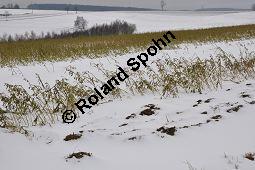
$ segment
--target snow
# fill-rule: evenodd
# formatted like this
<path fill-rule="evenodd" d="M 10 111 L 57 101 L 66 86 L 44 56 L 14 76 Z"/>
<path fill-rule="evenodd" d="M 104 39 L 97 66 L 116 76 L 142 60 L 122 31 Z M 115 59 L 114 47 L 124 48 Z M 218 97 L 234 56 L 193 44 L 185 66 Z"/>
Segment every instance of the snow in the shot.
<path fill-rule="evenodd" d="M 89 112 L 79 117 L 74 124 L 65 124 L 58 122 L 52 126 L 36 127 L 27 127 L 33 136 L 27 138 L 23 135 L 15 133 L 11 134 L 8 130 L 0 129 L 0 159 L 1 169 L 16 170 L 17 168 L 30 170 L 34 169 L 43 170 L 67 169 L 79 170 L 84 169 L 99 170 L 103 169 L 116 170 L 145 169 L 149 170 L 160 169 L 174 169 L 185 170 L 189 169 L 189 165 L 195 168 L 208 170 L 223 169 L 231 170 L 237 167 L 244 170 L 254 170 L 255 163 L 243 157 L 246 152 L 255 152 L 255 135 L 251 132 L 255 127 L 254 105 L 248 103 L 255 100 L 255 80 L 251 79 L 239 84 L 232 82 L 224 82 L 222 89 L 205 91 L 201 94 L 181 94 L 176 98 L 162 98 L 158 95 L 148 94 L 144 96 L 127 96 L 95 107 Z M 100 73 L 91 67 L 90 63 L 102 63 L 108 69 L 116 69 L 118 65 L 124 65 L 128 58 L 136 56 L 136 52 L 113 58 L 89 59 L 85 58 L 73 61 L 65 61 L 53 63 L 33 64 L 26 66 L 17 66 L 13 68 L 0 68 L 1 82 L 1 92 L 5 92 L 3 83 L 22 84 L 22 78 L 26 78 L 35 83 L 35 73 L 39 74 L 43 79 L 50 83 L 63 77 L 68 78 L 65 68 L 69 65 L 75 66 L 78 72 L 89 70 L 100 77 Z M 161 58 L 171 57 L 175 58 L 184 57 L 192 59 L 198 57 L 207 58 L 215 56 L 219 53 L 219 48 L 223 49 L 236 57 L 240 57 L 240 52 L 254 52 L 254 39 L 248 39 L 238 41 L 195 44 L 182 44 L 176 49 L 165 50 L 150 59 L 151 62 Z M 161 109 L 156 111 L 156 115 L 144 116 L 139 115 L 146 104 L 154 104 Z M 66 159 L 68 155 L 79 151 L 91 152 L 93 156 L 80 159 Z M 162 126 L 167 127 L 176 127 L 177 131 L 173 137 L 156 131 Z M 83 131 L 81 139 L 73 141 L 64 141 L 65 136 Z M 227 110 L 238 105 L 244 105 L 238 112 L 227 113 Z M 218 122 L 210 118 L 216 115 L 222 115 Z M 250 98 L 240 98 L 242 92 L 250 95 Z M 125 118 L 135 112 L 136 117 L 132 119 Z M 196 107 L 192 107 L 198 100 L 202 100 L 201 104 Z M 208 103 L 203 102 L 208 99 L 213 99 Z M 208 114 L 200 114 L 206 110 Z M 129 140 L 135 136 L 136 140 Z M 196 126 L 199 122 L 203 125 Z M 119 127 L 125 123 L 128 125 Z M 188 128 L 181 128 L 188 125 Z M 206 120 L 211 120 L 208 124 Z M 10 162 L 15 160 L 15 164 Z"/>
<path fill-rule="evenodd" d="M 27 83 L 23 79 L 25 78 L 32 83 L 37 83 L 36 74 L 40 75 L 41 79 L 53 85 L 57 79 L 68 78 L 70 77 L 66 69 L 67 67 L 71 66 L 76 68 L 76 71 L 82 72 L 90 70 L 97 78 L 101 78 L 102 74 L 95 68 L 91 64 L 96 64 L 100 63 L 105 69 L 109 70 L 116 71 L 118 65 L 124 68 L 127 67 L 126 61 L 130 58 L 135 57 L 141 53 L 131 53 L 119 56 L 113 56 L 94 59 L 89 59 L 85 57 L 83 59 L 75 60 L 70 60 L 58 62 L 47 62 L 40 64 L 32 63 L 27 66 L 5 67 L 0 70 L 1 79 L 0 84 L 0 92 L 5 91 L 5 83 L 13 84 L 15 82 L 26 87 Z M 197 57 L 203 58 L 207 58 L 214 57 L 221 53 L 220 49 L 223 49 L 227 54 L 231 54 L 235 57 L 239 58 L 241 55 L 241 53 L 251 53 L 254 51 L 255 43 L 255 39 L 248 39 L 246 40 L 241 40 L 229 42 L 214 42 L 199 44 L 182 44 L 176 49 L 168 49 L 160 51 L 156 56 L 150 57 L 148 64 L 158 59 L 171 58 L 188 58 L 193 59 Z"/>
<path fill-rule="evenodd" d="M 254 106 L 245 102 L 245 100 L 249 101 L 254 100 L 255 93 L 254 88 L 255 84 L 255 80 L 249 80 L 241 84 L 227 83 L 220 91 L 208 91 L 202 94 L 196 94 L 182 95 L 178 98 L 162 99 L 158 96 L 149 95 L 143 96 L 139 96 L 115 101 L 96 107 L 91 114 L 82 115 L 75 124 L 70 125 L 58 123 L 50 127 L 33 127 L 29 129 L 34 132 L 34 137 L 30 140 L 21 135 L 7 133 L 6 130 L 0 130 L 0 155 L 1 169 L 13 170 L 18 168 L 21 169 L 30 169 L 47 170 L 61 169 L 65 170 L 70 169 L 79 170 L 84 168 L 94 170 L 99 170 L 104 169 L 108 170 L 121 169 L 125 170 L 136 169 L 177 169 L 184 170 L 188 169 L 187 162 L 198 169 L 214 170 L 217 169 L 234 169 L 235 163 L 240 169 L 251 170 L 255 167 L 254 162 L 248 160 L 242 157 L 247 152 L 254 152 L 255 145 L 254 142 L 255 137 L 252 131 L 255 127 L 254 121 L 255 117 L 253 110 Z M 215 121 L 199 126 L 192 127 L 185 129 L 178 129 L 175 136 L 170 136 L 156 132 L 156 129 L 162 126 L 172 127 L 173 126 L 179 127 L 199 123 L 203 123 L 211 117 L 219 114 L 224 117 L 217 122 Z M 161 109 L 156 111 L 156 115 L 148 116 L 138 116 L 133 119 L 126 120 L 125 117 L 133 113 L 139 114 L 140 111 L 144 109 L 144 105 L 151 103 L 155 104 Z M 69 154 L 81 151 L 91 152 L 94 156 L 82 158 L 79 162 L 75 159 L 67 160 L 64 158 Z M 237 102 L 244 105 L 239 112 L 227 113 L 228 102 L 233 103 Z M 65 136 L 73 132 L 77 133 L 82 130 L 84 135 L 79 139 L 67 142 L 63 140 Z M 214 98 L 210 103 L 203 103 L 197 108 L 191 107 L 200 99 L 204 101 L 209 98 Z M 240 92 L 244 91 L 251 95 L 250 99 L 245 99 L 240 98 Z M 127 139 L 134 136 L 142 138 L 134 141 Z M 200 114 L 204 110 L 208 111 L 207 115 Z M 214 112 L 212 107 L 221 106 Z M 118 126 L 124 123 L 128 123 L 128 125 L 123 127 Z M 10 159 L 15 160 L 15 164 L 10 163 Z M 176 114 L 177 111 L 184 112 L 180 114 Z M 119 135 L 111 135 L 115 133 L 122 133 Z M 253 83 L 250 87 L 246 83 Z M 170 121 L 171 122 L 167 122 L 166 115 Z M 226 91 L 229 87 L 232 91 Z M 131 131 L 135 129 L 139 129 L 136 131 Z"/>
<path fill-rule="evenodd" d="M 47 11 L 34 10 L 34 14 L 31 14 L 31 10 L 21 10 L 7 10 L 13 15 L 9 17 L 8 21 L 5 21 L 5 17 L 0 17 L 0 21 L 1 25 L 0 30 L 0 35 L 7 34 L 23 34 L 27 31 L 29 32 L 33 30 L 39 35 L 42 31 L 45 32 L 52 31 L 59 32 L 62 30 L 68 30 L 73 27 L 76 16 L 83 16 L 89 22 L 88 26 L 90 27 L 96 24 L 109 23 L 117 19 L 124 20 L 130 23 L 136 24 L 137 28 L 137 32 L 150 32 L 164 30 L 178 30 L 200 28 L 204 28 L 226 26 L 240 25 L 247 24 L 255 24 L 255 12 L 218 12 L 173 11 L 167 11 L 163 12 L 159 11 L 141 12 L 78 12 L 78 14 L 72 11 L 68 14 L 64 11 Z M 0 14 L 5 12 L 6 10 L 0 9 Z"/>
<path fill-rule="evenodd" d="M 186 170 L 191 169 L 218 170 L 231 170 L 235 169 L 248 170 L 255 170 L 255 162 L 244 158 L 244 154 L 248 152 L 255 152 L 255 137 L 254 132 L 255 126 L 254 122 L 255 118 L 254 109 L 255 104 L 249 104 L 255 100 L 255 79 L 250 79 L 239 83 L 224 81 L 222 88 L 215 90 L 206 90 L 201 94 L 196 93 L 192 94 L 181 93 L 178 97 L 161 98 L 160 94 L 132 95 L 128 95 L 94 107 L 90 112 L 79 116 L 74 124 L 64 124 L 60 121 L 50 126 L 36 127 L 25 127 L 30 133 L 29 137 L 0 128 L 0 170 L 7 170 L 47 170 L 54 170 L 58 169 L 65 170 L 80 170 L 84 169 L 93 170 L 132 170 L 144 169 L 148 170 L 163 169 L 171 169 Z M 84 12 L 77 14 L 89 19 L 90 24 L 108 22 L 118 18 L 124 19 L 129 22 L 137 24 L 138 32 L 142 32 L 169 29 L 201 28 L 228 25 L 233 25 L 255 23 L 255 12 L 226 13 L 218 12 L 163 12 Z M 4 83 L 27 85 L 23 79 L 27 79 L 32 83 L 36 83 L 35 74 L 39 74 L 45 82 L 53 84 L 55 80 L 69 77 L 65 70 L 69 65 L 76 67 L 76 71 L 91 71 L 98 78 L 103 75 L 90 65 L 96 63 L 100 63 L 108 70 L 117 70 L 117 65 L 126 66 L 126 61 L 131 57 L 135 57 L 138 53 L 130 52 L 129 54 L 92 59 L 82 58 L 73 61 L 69 60 L 58 62 L 33 63 L 26 66 L 18 65 L 12 68 L 8 67 L 0 68 L 0 93 L 6 93 Z M 182 44 L 176 49 L 169 48 L 159 52 L 156 56 L 151 57 L 149 62 L 170 57 L 175 58 L 183 57 L 193 59 L 197 57 L 204 58 L 214 57 L 220 53 L 220 49 L 238 58 L 243 53 L 253 53 L 255 48 L 255 39 L 244 39 L 226 42 L 212 42 L 196 44 Z M 60 11 L 34 11 L 34 15 L 25 14 L 28 19 L 4 21 L 0 19 L 0 34 L 5 32 L 10 34 L 33 30 L 38 32 L 48 30 L 58 30 L 72 26 L 75 14 L 67 15 Z M 91 152 L 94 156 L 80 159 L 67 159 L 67 155 L 80 151 Z M 143 116 L 138 114 L 145 109 L 147 104 L 154 104 L 160 109 L 150 116 Z M 167 135 L 156 130 L 162 126 L 167 127 L 176 127 L 177 131 L 174 136 Z M 82 133 L 82 138 L 68 142 L 63 140 L 66 136 L 73 133 Z M 32 12 L 28 10 L 10 10 L 17 15 L 12 18 L 24 18 L 23 13 Z M 238 105 L 243 105 L 239 111 L 228 113 L 227 110 Z M 211 118 L 218 115 L 223 116 L 217 121 Z M 132 114 L 137 114 L 133 119 L 125 119 Z M 47 18 L 30 19 L 36 15 Z M 251 97 L 241 98 L 243 92 Z M 198 100 L 202 100 L 201 104 L 194 107 Z M 211 99 L 209 103 L 204 102 L 208 99 Z M 200 114 L 206 110 L 207 114 Z M 52 14 L 61 16 L 48 16 Z"/>

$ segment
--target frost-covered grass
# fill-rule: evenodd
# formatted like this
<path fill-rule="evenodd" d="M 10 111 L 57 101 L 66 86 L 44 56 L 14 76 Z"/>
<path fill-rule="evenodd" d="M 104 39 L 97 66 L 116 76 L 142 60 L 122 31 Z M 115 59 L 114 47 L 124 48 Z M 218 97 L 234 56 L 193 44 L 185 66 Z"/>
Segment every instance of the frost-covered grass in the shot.
<path fill-rule="evenodd" d="M 83 57 L 92 58 L 96 58 L 111 55 L 124 54 L 144 49 L 150 44 L 152 39 L 160 38 L 165 32 L 153 32 L 151 33 L 145 33 L 130 35 L 101 36 L 89 37 L 84 36 L 73 38 L 49 39 L 13 42 L 4 42 L 0 43 L 0 65 L 3 66 L 22 64 L 26 65 L 32 62 L 58 61 L 62 61 L 66 59 Z M 188 42 L 191 43 L 213 42 L 252 38 L 255 37 L 255 25 L 245 25 L 241 26 L 224 27 L 192 30 L 172 31 L 176 37 L 176 42 L 175 40 L 172 45 L 176 46 L 179 44 Z"/>

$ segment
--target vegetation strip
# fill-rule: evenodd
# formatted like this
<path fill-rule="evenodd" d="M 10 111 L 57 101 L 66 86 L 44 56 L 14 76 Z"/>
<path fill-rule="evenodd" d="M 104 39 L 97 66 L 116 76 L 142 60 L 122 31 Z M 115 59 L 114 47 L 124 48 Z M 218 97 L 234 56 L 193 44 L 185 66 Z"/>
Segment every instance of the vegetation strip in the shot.
<path fill-rule="evenodd" d="M 76 59 L 81 57 L 92 58 L 96 58 L 111 55 L 118 55 L 125 54 L 131 51 L 137 52 L 146 48 L 153 37 L 159 37 L 165 32 L 154 32 L 150 33 L 123 35 L 95 36 L 91 37 L 81 36 L 73 38 L 69 37 L 60 39 L 49 39 L 25 41 L 13 42 L 0 42 L 0 67 L 21 64 L 26 65 L 33 62 L 60 61 L 68 59 Z M 179 37 L 172 45 L 177 45 L 183 43 L 196 43 L 212 41 L 226 41 L 240 39 L 255 38 L 255 24 L 252 25 L 247 25 L 226 27 L 202 29 L 173 31 L 173 34 Z"/>
<path fill-rule="evenodd" d="M 195 58 L 197 59 L 175 58 L 167 58 L 163 60 L 158 60 L 151 63 L 150 68 L 137 70 L 136 72 L 127 68 L 123 68 L 130 77 L 123 84 L 123 86 L 117 86 L 108 95 L 101 104 L 108 102 L 114 99 L 123 97 L 124 94 L 133 95 L 141 95 L 153 93 L 162 97 L 176 97 L 180 94 L 187 93 L 202 93 L 206 89 L 218 89 L 222 87 L 224 81 L 238 82 L 255 77 L 255 53 L 249 52 L 240 53 L 240 57 L 236 58 L 231 54 L 222 51 L 215 57 L 209 59 Z M 28 89 L 20 85 L 14 85 L 6 83 L 6 91 L 0 94 L 0 100 L 2 103 L 0 110 L 0 127 L 7 128 L 26 134 L 26 132 L 23 127 L 30 126 L 52 124 L 57 121 L 65 110 L 76 110 L 75 102 L 80 99 L 95 93 L 94 88 L 100 87 L 109 79 L 117 75 L 117 71 L 113 72 L 100 66 L 93 66 L 100 72 L 104 73 L 102 79 L 96 78 L 93 72 L 88 71 L 82 72 L 78 72 L 70 68 L 66 71 L 71 75 L 70 79 L 64 79 L 56 80 L 55 84 L 51 85 L 41 79 L 39 75 L 37 77 L 39 83 L 28 82 Z M 243 105 L 231 108 L 231 112 L 237 112 Z M 70 112 L 67 117 L 79 117 L 79 111 L 77 115 Z M 125 119 L 132 119 L 136 117 L 136 114 L 132 114 Z M 248 101 L 249 104 L 254 104 L 254 101 Z M 202 103 L 202 100 L 198 100 L 197 104 Z M 227 108 L 226 112 L 230 112 Z"/>
<path fill-rule="evenodd" d="M 75 104 L 82 114 L 85 114 L 84 108 L 91 109 L 93 105 L 97 105 L 99 101 L 99 97 L 102 99 L 100 100 L 104 99 L 104 95 L 102 94 L 107 95 L 116 88 L 113 84 L 113 83 L 116 85 L 120 85 L 120 82 L 122 82 L 126 80 L 129 76 L 124 70 L 124 69 L 120 67 L 118 68 L 120 72 L 115 76 L 108 80 L 106 84 L 105 84 L 99 89 L 103 91 L 101 92 L 96 88 L 94 88 L 95 92 L 94 94 L 87 98 L 90 105 L 86 104 L 86 99 L 81 99 L 76 103 Z M 156 55 L 158 50 L 163 50 L 162 46 L 166 47 L 171 41 L 171 38 L 176 39 L 175 35 L 172 32 L 168 31 L 163 35 L 164 39 L 160 38 L 158 40 L 152 39 L 152 41 L 154 44 L 147 49 L 147 53 L 142 53 L 137 56 L 137 58 L 130 58 L 127 62 L 127 66 L 131 67 L 131 70 L 135 72 L 139 70 L 140 66 L 142 65 L 147 68 L 147 61 L 149 60 L 149 56 L 154 56 Z M 67 123 L 73 123 L 75 117 L 68 118 L 65 114 L 66 112 L 70 114 L 70 110 L 67 110 L 63 115 L 62 117 L 64 122 Z"/>

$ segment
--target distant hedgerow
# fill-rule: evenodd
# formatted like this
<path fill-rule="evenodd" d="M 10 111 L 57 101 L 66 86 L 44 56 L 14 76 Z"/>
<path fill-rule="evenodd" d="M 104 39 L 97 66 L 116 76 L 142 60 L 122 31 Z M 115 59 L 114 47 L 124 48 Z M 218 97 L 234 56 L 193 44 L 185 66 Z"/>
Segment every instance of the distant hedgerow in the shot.
<path fill-rule="evenodd" d="M 87 21 L 82 18 L 84 17 L 78 17 L 75 21 L 74 27 L 72 31 L 68 30 L 64 30 L 59 33 L 54 32 L 47 32 L 46 35 L 43 31 L 40 35 L 36 35 L 35 31 L 27 32 L 23 35 L 19 35 L 17 34 L 14 36 L 9 35 L 5 34 L 1 37 L 0 38 L 0 42 L 4 42 L 23 41 L 27 40 L 46 39 L 56 39 L 69 37 L 88 36 L 95 36 L 112 35 L 133 34 L 136 30 L 136 26 L 137 25 L 128 23 L 125 21 L 116 20 L 116 21 L 109 23 L 111 24 L 106 24 L 96 25 L 88 29 L 85 29 L 87 25 Z"/>

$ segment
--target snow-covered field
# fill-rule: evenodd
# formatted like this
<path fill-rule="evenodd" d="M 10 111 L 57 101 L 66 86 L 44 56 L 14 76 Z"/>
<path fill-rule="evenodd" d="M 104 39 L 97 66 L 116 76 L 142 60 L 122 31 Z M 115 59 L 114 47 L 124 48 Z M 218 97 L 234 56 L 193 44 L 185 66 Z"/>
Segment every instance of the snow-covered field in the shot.
<path fill-rule="evenodd" d="M 115 170 L 119 169 L 128 170 L 133 169 L 137 170 L 142 169 L 152 170 L 157 169 L 171 169 L 188 170 L 188 163 L 198 169 L 212 170 L 219 169 L 231 170 L 236 168 L 244 170 L 253 170 L 255 167 L 255 163 L 243 157 L 246 152 L 255 152 L 255 137 L 253 132 L 255 128 L 254 120 L 255 118 L 254 105 L 248 103 L 254 101 L 255 91 L 255 80 L 250 80 L 240 84 L 228 83 L 219 91 L 209 91 L 202 94 L 197 94 L 183 95 L 177 98 L 160 99 L 160 96 L 139 96 L 118 100 L 102 105 L 96 106 L 92 113 L 81 116 L 75 124 L 63 124 L 59 123 L 50 127 L 34 127 L 29 129 L 35 134 L 30 139 L 18 134 L 11 134 L 6 130 L 0 128 L 0 155 L 1 169 L 6 170 L 30 170 L 34 169 L 41 170 L 52 170 L 59 169 L 66 170 L 70 169 L 75 170 L 80 170 L 85 168 L 89 170 Z M 145 104 L 154 104 L 161 109 L 156 111 L 154 115 L 148 116 L 142 116 L 138 114 L 146 108 Z M 81 151 L 93 153 L 93 157 L 86 157 L 79 160 L 75 159 L 65 159 L 70 154 Z M 156 130 L 162 126 L 167 127 L 176 127 L 177 131 L 174 136 L 167 135 Z M 71 141 L 64 141 L 65 136 L 74 133 L 83 135 L 80 139 Z M 230 111 L 230 113 L 225 111 L 239 105 L 244 105 L 238 112 Z M 241 98 L 242 91 L 251 96 L 251 98 Z M 135 118 L 125 119 L 132 114 L 136 114 Z M 199 100 L 203 100 L 197 107 L 193 107 Z M 209 103 L 204 102 L 209 99 L 211 99 Z M 200 114 L 206 110 L 207 114 Z"/>
<path fill-rule="evenodd" d="M 24 86 L 28 84 L 22 80 L 25 78 L 32 83 L 37 83 L 37 80 L 35 74 L 39 74 L 42 79 L 53 85 L 57 79 L 66 78 L 70 78 L 68 72 L 66 72 L 66 68 L 70 66 L 75 67 L 77 71 L 81 72 L 90 70 L 96 77 L 101 78 L 102 74 L 95 68 L 91 64 L 101 63 L 105 69 L 114 71 L 117 69 L 117 65 L 122 67 L 126 67 L 126 62 L 129 58 L 137 56 L 140 53 L 131 53 L 126 55 L 118 56 L 111 56 L 103 58 L 94 59 L 90 59 L 86 58 L 78 60 L 71 60 L 59 62 L 47 62 L 42 64 L 38 64 L 34 63 L 27 66 L 23 66 L 5 67 L 0 70 L 1 79 L 0 84 L 0 92 L 5 90 L 5 83 L 13 84 L 15 81 Z M 247 40 L 241 40 L 230 42 L 206 43 L 198 45 L 196 44 L 182 44 L 176 49 L 165 50 L 161 51 L 156 55 L 150 58 L 149 64 L 154 61 L 159 59 L 172 58 L 188 58 L 193 59 L 197 57 L 203 59 L 216 56 L 221 53 L 221 50 L 223 50 L 227 53 L 232 55 L 237 58 L 240 58 L 241 54 L 246 52 L 250 53 L 254 51 L 255 43 L 255 39 L 251 39 Z"/>
<path fill-rule="evenodd" d="M 30 133 L 29 137 L 0 128 L 0 170 L 54 170 L 58 169 L 67 170 L 80 170 L 84 169 L 93 170 L 141 170 L 169 169 L 184 170 L 231 170 L 235 169 L 246 170 L 255 170 L 255 162 L 244 158 L 245 153 L 255 153 L 255 115 L 254 111 L 255 105 L 255 79 L 249 79 L 243 82 L 224 82 L 222 88 L 217 90 L 204 90 L 201 95 L 197 93 L 191 94 L 182 93 L 176 98 L 162 98 L 158 94 L 134 95 L 127 96 L 94 107 L 89 113 L 82 115 L 72 124 L 64 124 L 60 121 L 52 126 L 34 127 L 27 127 Z M 167 12 L 85 12 L 77 14 L 84 16 L 91 24 L 109 22 L 118 18 L 137 24 L 138 32 L 209 27 L 245 24 L 255 24 L 255 12 L 229 13 Z M 83 58 L 78 60 L 39 64 L 35 63 L 25 66 L 5 67 L 0 69 L 0 92 L 6 93 L 4 83 L 27 85 L 23 79 L 28 79 L 31 83 L 36 83 L 35 74 L 39 74 L 43 80 L 53 84 L 55 80 L 69 77 L 65 70 L 70 65 L 76 67 L 77 71 L 91 71 L 100 79 L 100 72 L 91 67 L 91 63 L 102 63 L 105 68 L 111 70 L 116 70 L 117 65 L 123 66 L 129 57 L 136 57 L 136 52 L 121 56 L 110 56 L 106 58 L 94 59 Z M 76 14 L 67 15 L 63 12 L 55 11 L 34 11 L 34 15 L 44 16 L 44 18 L 35 18 L 29 14 L 24 14 L 32 11 L 20 10 L 11 11 L 18 16 L 13 16 L 8 22 L 0 18 L 0 34 L 5 33 L 13 34 L 31 30 L 39 32 L 43 30 L 56 31 L 68 27 L 72 27 Z M 249 39 L 245 39 L 228 42 L 207 43 L 199 44 L 181 44 L 178 48 L 165 50 L 150 58 L 150 63 L 158 59 L 183 57 L 192 59 L 199 57 L 203 59 L 217 56 L 222 50 L 238 58 L 247 53 L 255 52 L 255 39 Z M 76 152 L 92 152 L 92 157 L 85 156 L 81 159 L 67 159 L 68 155 Z M 155 108 L 151 107 L 155 113 L 149 116 L 139 114 L 146 109 L 148 104 L 154 104 Z M 68 141 L 63 139 L 71 133 L 82 134 L 80 139 Z M 173 136 L 165 133 L 160 127 L 168 128 L 175 127 L 176 131 Z M 47 14 L 58 14 L 60 16 L 51 16 Z"/>
<path fill-rule="evenodd" d="M 76 15 L 75 12 L 71 12 L 67 15 L 65 11 L 46 11 L 34 10 L 34 14 L 31 14 L 31 10 L 8 10 L 8 12 L 14 14 L 8 18 L 8 21 L 5 21 L 5 17 L 0 17 L 0 35 L 5 33 L 14 35 L 15 34 L 23 34 L 27 31 L 29 32 L 33 30 L 38 34 L 42 32 L 52 31 L 59 32 L 62 30 L 67 30 L 73 27 L 76 16 L 83 16 L 89 22 L 88 27 L 92 26 L 96 24 L 104 23 L 108 23 L 117 19 L 124 20 L 130 23 L 136 24 L 137 28 L 137 32 L 145 32 L 165 30 L 178 30 L 183 29 L 206 28 L 212 27 L 227 26 L 247 24 L 251 24 L 255 22 L 255 12 L 186 12 L 181 11 L 179 12 L 160 12 L 156 11 L 144 12 L 79 12 Z M 0 9 L 0 14 L 4 13 L 6 10 Z"/>

